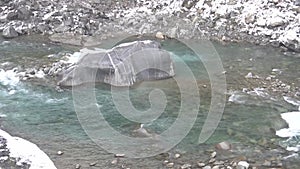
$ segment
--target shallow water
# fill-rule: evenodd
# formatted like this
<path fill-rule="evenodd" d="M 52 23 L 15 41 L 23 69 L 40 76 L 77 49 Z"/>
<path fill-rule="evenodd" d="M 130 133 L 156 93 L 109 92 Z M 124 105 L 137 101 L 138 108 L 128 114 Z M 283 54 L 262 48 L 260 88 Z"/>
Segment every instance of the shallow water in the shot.
<path fill-rule="evenodd" d="M 222 60 L 226 74 L 228 94 L 227 98 L 236 90 L 238 102 L 226 102 L 225 108 L 222 119 L 213 135 L 204 144 L 198 145 L 198 138 L 208 112 L 211 100 L 210 81 L 204 65 L 201 59 L 211 59 L 204 56 L 210 53 L 201 53 L 199 58 L 190 50 L 177 41 L 163 42 L 163 48 L 174 53 L 175 72 L 184 77 L 175 65 L 184 61 L 192 71 L 197 82 L 201 102 L 197 119 L 192 129 L 187 136 L 174 148 L 170 152 L 179 152 L 185 155 L 178 164 L 206 158 L 204 152 L 213 148 L 216 143 L 224 141 L 229 141 L 234 144 L 234 154 L 242 154 L 255 159 L 255 149 L 262 149 L 277 148 L 284 139 L 276 136 L 274 131 L 284 127 L 284 123 L 280 116 L 281 113 L 297 110 L 297 107 L 287 103 L 278 95 L 270 93 L 268 97 L 242 93 L 242 88 L 248 88 L 250 91 L 263 86 L 259 81 L 244 79 L 249 71 L 264 78 L 272 73 L 272 69 L 278 69 L 283 72 L 275 76 L 284 82 L 299 87 L 300 67 L 300 58 L 282 55 L 279 50 L 269 47 L 261 47 L 244 44 L 236 44 L 224 45 L 213 43 Z M 0 104 L 1 126 L 12 134 L 25 138 L 39 145 L 50 157 L 59 168 L 70 168 L 77 163 L 81 164 L 83 168 L 88 167 L 89 163 L 97 162 L 97 168 L 117 168 L 110 163 L 114 158 L 112 154 L 105 151 L 92 142 L 80 125 L 73 104 L 72 92 L 69 88 L 62 92 L 58 92 L 51 86 L 22 82 L 13 85 L 0 83 Z M 173 79 L 151 82 L 143 82 L 130 88 L 130 95 L 132 103 L 138 110 L 147 110 L 150 106 L 148 95 L 153 88 L 158 88 L 164 91 L 168 101 L 164 112 L 154 122 L 144 124 L 146 128 L 153 133 L 160 134 L 169 128 L 178 117 L 178 112 L 181 104 L 179 87 Z M 0 39 L 0 63 L 11 62 L 10 67 L 4 66 L 0 67 L 8 69 L 17 65 L 44 64 L 50 62 L 47 55 L 62 53 L 77 49 L 64 46 L 60 46 L 33 38 L 32 40 L 25 39 L 9 42 Z M 112 99 L 110 86 L 103 84 L 98 84 L 95 89 L 97 103 L 105 119 L 114 129 L 127 136 L 133 136 L 132 132 L 140 125 L 124 118 L 117 110 Z M 160 155 L 143 159 L 124 159 L 119 163 L 132 168 L 163 168 L 162 162 L 168 157 Z M 203 48 L 206 42 L 197 41 L 198 48 Z M 58 150 L 65 152 L 62 156 L 55 155 Z M 189 77 L 185 83 L 189 84 Z"/>

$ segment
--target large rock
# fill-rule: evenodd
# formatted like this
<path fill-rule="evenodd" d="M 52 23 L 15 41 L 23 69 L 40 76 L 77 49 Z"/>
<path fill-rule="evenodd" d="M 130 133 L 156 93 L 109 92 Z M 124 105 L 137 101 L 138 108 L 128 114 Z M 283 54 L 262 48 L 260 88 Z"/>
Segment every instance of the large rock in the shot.
<path fill-rule="evenodd" d="M 59 79 L 58 85 L 63 86 L 74 86 L 92 82 L 103 82 L 115 86 L 130 86 L 137 82 L 147 80 L 156 80 L 168 78 L 174 76 L 173 62 L 172 61 L 169 52 L 161 49 L 160 43 L 153 41 L 148 40 L 144 41 L 137 41 L 121 44 L 109 50 L 101 50 L 91 51 L 82 55 L 78 62 L 64 71 Z"/>
<path fill-rule="evenodd" d="M 18 36 L 18 34 L 16 30 L 11 26 L 7 26 L 9 27 L 4 28 L 3 33 L 3 37 L 8 38 L 13 38 Z"/>

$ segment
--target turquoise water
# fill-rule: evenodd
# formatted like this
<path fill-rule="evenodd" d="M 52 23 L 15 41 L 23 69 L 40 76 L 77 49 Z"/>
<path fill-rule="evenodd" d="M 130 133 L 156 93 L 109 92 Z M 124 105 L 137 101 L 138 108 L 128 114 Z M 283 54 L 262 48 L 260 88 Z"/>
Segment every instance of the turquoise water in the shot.
<path fill-rule="evenodd" d="M 27 82 L 20 82 L 15 85 L 6 85 L 0 84 L 0 103 L 1 125 L 13 135 L 21 136 L 39 145 L 50 157 L 59 168 L 67 168 L 77 163 L 87 166 L 91 162 L 97 161 L 100 168 L 113 168 L 109 162 L 113 159 L 113 155 L 100 148 L 90 140 L 79 123 L 74 107 L 71 89 L 66 89 L 62 92 L 58 92 L 51 86 Z M 224 141 L 231 141 L 237 148 L 233 151 L 237 154 L 244 154 L 255 157 L 254 149 L 258 148 L 263 149 L 272 146 L 276 147 L 282 139 L 277 137 L 272 131 L 281 125 L 280 114 L 291 110 L 296 110 L 296 108 L 286 103 L 282 99 L 274 100 L 263 99 L 259 100 L 247 96 L 248 101 L 244 104 L 238 104 L 226 102 L 225 111 L 217 129 L 211 138 L 204 144 L 198 146 L 198 138 L 209 109 L 211 98 L 210 83 L 208 75 L 202 61 L 191 51 L 179 42 L 164 42 L 162 47 L 177 56 L 174 60 L 175 64 L 184 61 L 193 72 L 198 85 L 201 103 L 198 113 L 198 117 L 190 133 L 170 152 L 178 152 L 187 154 L 183 160 L 191 160 L 201 158 L 200 152 L 213 148 L 214 144 Z M 215 46 L 223 62 L 226 73 L 228 92 L 244 88 L 259 87 L 261 83 L 252 81 L 252 85 L 243 77 L 250 71 L 262 76 L 270 74 L 273 67 L 283 70 L 284 74 L 279 76 L 284 82 L 299 84 L 299 58 L 284 56 L 278 51 L 272 48 L 252 46 L 245 44 L 240 45 L 234 44 L 225 46 L 216 43 Z M 158 119 L 150 123 L 145 124 L 145 128 L 154 133 L 159 134 L 166 130 L 173 124 L 177 117 L 181 102 L 179 88 L 173 79 L 151 82 L 143 82 L 130 88 L 130 97 L 133 105 L 140 110 L 150 109 L 149 94 L 154 88 L 158 88 L 165 92 L 167 100 L 167 106 Z M 46 55 L 62 53 L 77 49 L 48 43 L 43 41 L 43 46 L 39 40 L 33 40 L 6 42 L 1 41 L 0 50 L 3 51 L 0 56 L 0 63 L 12 62 L 12 66 L 30 63 L 43 64 L 50 61 Z M 132 131 L 138 127 L 138 123 L 132 122 L 122 116 L 116 108 L 112 99 L 110 86 L 103 84 L 98 84 L 95 89 L 97 103 L 106 120 L 114 129 L 127 136 L 132 136 Z M 133 168 L 161 167 L 163 158 L 159 157 L 134 160 L 129 159 L 123 163 Z M 59 150 L 65 151 L 64 155 L 59 157 L 55 154 Z M 9 90 L 15 90 L 15 94 L 10 94 Z M 198 42 L 200 48 L 203 42 Z M 242 153 L 239 147 L 244 147 Z"/>

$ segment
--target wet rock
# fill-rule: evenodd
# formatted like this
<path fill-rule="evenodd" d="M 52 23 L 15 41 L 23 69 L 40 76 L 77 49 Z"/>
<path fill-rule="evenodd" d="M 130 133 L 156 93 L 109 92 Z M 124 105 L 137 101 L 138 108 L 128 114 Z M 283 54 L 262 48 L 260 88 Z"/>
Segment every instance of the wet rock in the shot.
<path fill-rule="evenodd" d="M 13 28 L 15 27 L 9 26 L 5 28 L 4 27 L 3 34 L 2 32 L 3 37 L 8 38 L 13 38 L 18 37 L 18 32 Z"/>

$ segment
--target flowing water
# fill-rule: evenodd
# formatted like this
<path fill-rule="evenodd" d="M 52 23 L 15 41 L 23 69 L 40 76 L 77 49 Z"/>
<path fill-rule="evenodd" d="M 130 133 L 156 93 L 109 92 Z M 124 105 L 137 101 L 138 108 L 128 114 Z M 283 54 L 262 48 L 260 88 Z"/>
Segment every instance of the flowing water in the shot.
<path fill-rule="evenodd" d="M 266 85 L 261 82 L 269 75 L 274 75 L 283 82 L 291 86 L 291 98 L 299 99 L 296 93 L 299 87 L 300 77 L 300 60 L 297 56 L 285 56 L 277 49 L 269 47 L 262 47 L 245 44 L 230 44 L 224 45 L 217 43 L 213 43 L 222 60 L 227 81 L 227 100 L 222 119 L 213 135 L 203 144 L 198 145 L 198 137 L 208 113 L 211 99 L 210 82 L 208 74 L 202 61 L 187 47 L 177 41 L 163 41 L 163 48 L 173 53 L 175 65 L 184 61 L 192 71 L 197 82 L 201 103 L 194 126 L 187 136 L 175 147 L 169 151 L 170 154 L 178 152 L 184 155 L 178 160 L 178 164 L 193 163 L 207 158 L 207 150 L 213 150 L 215 144 L 226 140 L 233 144 L 233 155 L 226 154 L 224 158 L 232 158 L 236 155 L 243 155 L 253 159 L 264 159 L 274 155 L 270 150 L 275 149 L 281 150 L 280 146 L 298 146 L 297 135 L 290 144 L 286 142 L 287 138 L 281 138 L 275 135 L 275 131 L 285 127 L 285 122 L 281 119 L 280 114 L 291 111 L 297 111 L 298 107 L 286 102 L 280 94 L 260 89 Z M 50 156 L 58 168 L 74 168 L 75 164 L 80 163 L 83 168 L 89 168 L 90 163 L 97 162 L 96 168 L 119 168 L 110 163 L 114 158 L 113 154 L 107 152 L 92 142 L 80 125 L 74 108 L 72 90 L 67 88 L 63 92 L 59 92 L 51 85 L 19 81 L 7 75 L 14 72 L 2 71 L 0 75 L 0 104 L 1 126 L 11 134 L 25 138 L 35 143 Z M 39 37 L 33 37 L 7 41 L 0 39 L 0 68 L 9 70 L 15 67 L 23 68 L 46 64 L 57 59 L 64 53 L 76 51 L 78 48 L 52 44 Z M 168 101 L 165 110 L 159 118 L 152 122 L 145 124 L 145 128 L 153 133 L 159 134 L 168 129 L 177 118 L 181 103 L 179 87 L 174 79 L 168 79 L 159 81 L 143 82 L 130 88 L 130 96 L 132 104 L 139 110 L 145 110 L 150 107 L 149 94 L 154 88 L 159 88 L 164 92 Z M 118 111 L 112 99 L 110 86 L 103 84 L 98 84 L 95 89 L 97 104 L 107 122 L 116 130 L 125 135 L 133 137 L 132 133 L 139 125 L 123 117 Z M 121 159 L 118 165 L 133 168 L 163 168 L 163 161 L 169 157 L 165 153 L 158 156 L 141 159 Z M 260 79 L 246 79 L 245 76 L 250 72 L 261 77 Z M 201 40 L 195 42 L 201 48 L 207 44 Z M 62 156 L 57 155 L 56 151 L 64 151 Z M 281 156 L 292 154 L 284 151 Z M 201 58 L 209 53 L 200 53 Z M 55 57 L 47 57 L 51 54 L 55 54 Z M 297 158 L 292 162 L 298 162 Z M 175 68 L 175 72 L 180 72 Z"/>

